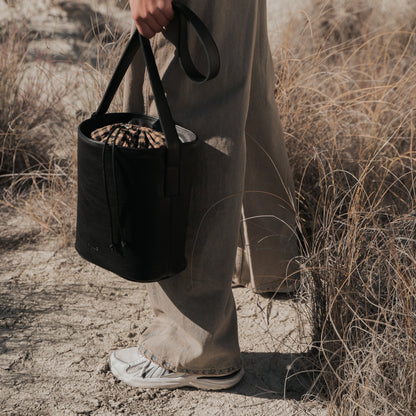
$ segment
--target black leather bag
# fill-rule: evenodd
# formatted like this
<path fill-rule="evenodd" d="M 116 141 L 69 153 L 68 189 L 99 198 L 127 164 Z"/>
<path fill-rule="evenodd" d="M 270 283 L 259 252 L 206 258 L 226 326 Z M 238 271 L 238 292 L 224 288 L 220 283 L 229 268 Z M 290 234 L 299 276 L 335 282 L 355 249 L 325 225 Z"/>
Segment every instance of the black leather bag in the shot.
<path fill-rule="evenodd" d="M 186 268 L 185 248 L 187 223 L 195 156 L 199 144 L 196 134 L 174 123 L 157 69 L 149 41 L 136 31 L 132 36 L 121 58 L 97 111 L 88 119 L 80 124 L 78 130 L 78 201 L 77 208 L 76 249 L 83 258 L 129 280 L 140 282 L 149 282 L 161 280 L 177 274 Z M 175 15 L 179 20 L 178 55 L 184 71 L 194 82 L 203 82 L 215 77 L 219 71 L 219 57 L 217 47 L 207 29 L 195 14 L 182 4 L 174 2 Z M 106 113 L 126 71 L 141 45 L 160 118 L 134 113 Z M 132 149 L 94 140 L 90 136 L 95 129 L 118 123 L 127 123 L 133 120 L 137 124 L 157 130 L 165 135 L 167 146 L 155 149 Z M 189 55 L 187 44 L 187 23 L 191 23 L 206 53 L 208 65 L 207 75 L 202 75 L 195 67 Z"/>

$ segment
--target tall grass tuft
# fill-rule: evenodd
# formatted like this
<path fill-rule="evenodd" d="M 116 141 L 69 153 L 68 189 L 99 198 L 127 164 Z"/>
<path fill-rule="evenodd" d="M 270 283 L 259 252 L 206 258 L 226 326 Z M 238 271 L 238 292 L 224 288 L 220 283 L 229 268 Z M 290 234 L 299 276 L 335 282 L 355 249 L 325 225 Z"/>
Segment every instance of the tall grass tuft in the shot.
<path fill-rule="evenodd" d="M 73 242 L 75 221 L 76 165 L 76 132 L 78 123 L 89 116 L 97 108 L 113 69 L 121 52 L 123 42 L 119 41 L 121 34 L 110 30 L 105 25 L 105 37 L 102 32 L 96 33 L 93 42 L 97 49 L 95 66 L 88 63 L 88 56 L 83 62 L 65 63 L 59 63 L 35 57 L 29 51 L 30 42 L 34 35 L 20 25 L 10 22 L 8 26 L 0 30 L 0 189 L 1 196 L 0 204 L 10 207 L 29 217 L 39 225 L 41 231 L 58 236 L 63 245 Z M 117 94 L 114 106 L 121 109 L 121 94 Z"/>
<path fill-rule="evenodd" d="M 305 268 L 312 300 L 311 319 L 314 329 L 313 342 L 319 373 L 316 383 L 320 393 L 327 397 L 332 414 L 353 415 L 416 415 L 416 203 L 415 199 L 416 173 L 416 129 L 416 9 L 390 9 L 386 1 L 314 1 L 313 10 L 301 32 L 297 26 L 288 31 L 285 46 L 275 54 L 278 79 L 277 98 L 282 114 L 299 197 L 299 226 L 302 231 Z"/>
<path fill-rule="evenodd" d="M 25 80 L 24 68 L 28 42 L 28 38 L 18 31 L 17 27 L 10 25 L 0 32 L 0 141 L 0 150 L 1 154 L 0 165 L 0 172 L 9 178 L 14 174 L 23 171 L 27 172 L 48 162 L 44 155 L 44 148 L 39 149 L 42 139 L 37 143 L 28 139 L 28 135 L 38 126 L 38 119 L 43 123 L 53 115 L 53 103 L 40 104 L 38 97 L 33 97 L 33 93 L 42 92 L 23 87 Z"/>
<path fill-rule="evenodd" d="M 28 47 L 32 34 L 20 24 L 11 22 L 6 26 L 1 28 L 0 35 L 0 175 L 1 205 L 6 205 L 31 217 L 41 225 L 44 230 L 60 235 L 65 243 L 72 228 L 73 216 L 70 212 L 73 208 L 74 178 L 73 162 L 74 158 L 73 143 L 68 131 L 70 119 L 64 100 L 69 86 L 52 82 L 53 62 L 46 62 L 30 55 Z"/>

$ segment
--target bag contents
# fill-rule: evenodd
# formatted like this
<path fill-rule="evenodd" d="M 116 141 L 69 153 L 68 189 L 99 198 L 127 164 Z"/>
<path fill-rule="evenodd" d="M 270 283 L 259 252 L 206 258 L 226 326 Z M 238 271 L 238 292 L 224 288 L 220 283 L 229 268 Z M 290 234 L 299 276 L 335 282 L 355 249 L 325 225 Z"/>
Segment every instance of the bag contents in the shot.
<path fill-rule="evenodd" d="M 114 124 L 108 125 L 93 131 L 91 134 L 91 139 L 101 142 L 105 141 L 109 144 L 113 143 L 118 146 L 131 148 L 150 149 L 154 149 L 168 146 L 167 145 L 166 139 L 163 133 L 148 127 L 138 125 L 129 123 L 118 123 Z"/>

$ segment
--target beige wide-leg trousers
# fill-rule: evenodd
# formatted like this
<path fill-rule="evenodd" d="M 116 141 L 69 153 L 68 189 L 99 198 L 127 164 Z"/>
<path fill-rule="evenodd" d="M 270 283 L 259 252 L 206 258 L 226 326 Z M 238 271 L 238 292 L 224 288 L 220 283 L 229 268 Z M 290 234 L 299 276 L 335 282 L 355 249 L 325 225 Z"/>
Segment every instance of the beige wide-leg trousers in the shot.
<path fill-rule="evenodd" d="M 275 80 L 267 33 L 266 0 L 209 0 L 184 0 L 186 4 L 205 22 L 217 43 L 221 58 L 221 69 L 218 77 L 202 85 L 191 82 L 180 68 L 175 49 L 177 22 L 172 20 L 166 31 L 152 39 L 152 45 L 174 118 L 177 123 L 195 132 L 203 142 L 198 158 L 198 170 L 195 176 L 188 231 L 187 250 L 188 268 L 181 274 L 161 282 L 148 285 L 150 301 L 155 315 L 154 320 L 144 334 L 139 347 L 142 354 L 162 366 L 175 371 L 200 374 L 229 374 L 241 367 L 236 312 L 231 286 L 233 276 L 242 283 L 250 284 L 255 291 L 278 291 L 297 271 L 294 259 L 297 254 L 294 192 L 292 179 L 273 92 Z M 157 114 L 140 51 L 126 77 L 124 104 L 125 111 L 153 114 Z M 200 46 L 190 30 L 190 54 L 203 71 L 205 58 Z M 246 267 L 235 266 L 238 239 L 242 236 L 238 259 Z M 245 282 L 241 274 L 242 269 L 248 269 L 249 278 Z"/>

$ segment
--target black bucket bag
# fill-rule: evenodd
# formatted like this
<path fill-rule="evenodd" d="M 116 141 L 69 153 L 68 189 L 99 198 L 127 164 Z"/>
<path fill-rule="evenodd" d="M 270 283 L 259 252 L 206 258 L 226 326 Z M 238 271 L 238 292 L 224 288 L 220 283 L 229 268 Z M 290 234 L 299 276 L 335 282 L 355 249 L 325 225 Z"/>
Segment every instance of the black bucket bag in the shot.
<path fill-rule="evenodd" d="M 97 111 L 78 126 L 78 201 L 77 208 L 76 249 L 83 258 L 126 279 L 139 282 L 150 282 L 162 280 L 183 271 L 187 264 L 185 256 L 186 231 L 195 157 L 199 144 L 196 134 L 174 123 L 156 65 L 149 41 L 136 30 L 124 51 Z M 172 2 L 176 17 L 179 21 L 178 54 L 182 68 L 191 80 L 201 83 L 215 77 L 219 71 L 219 54 L 215 43 L 206 27 L 192 11 L 178 2 Z M 159 118 L 135 113 L 106 113 L 127 69 L 141 45 L 158 112 Z M 154 148 L 133 148 L 119 145 L 117 140 L 112 140 L 113 126 L 127 126 L 132 124 L 156 132 L 157 137 L 164 136 L 164 145 Z M 207 72 L 204 76 L 197 70 L 190 57 L 187 41 L 187 23 L 193 26 L 207 57 Z M 100 129 L 108 132 L 107 139 L 99 141 L 92 138 L 93 133 Z"/>

